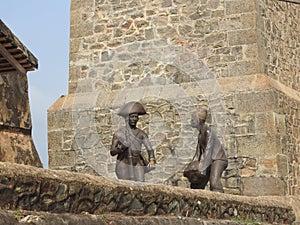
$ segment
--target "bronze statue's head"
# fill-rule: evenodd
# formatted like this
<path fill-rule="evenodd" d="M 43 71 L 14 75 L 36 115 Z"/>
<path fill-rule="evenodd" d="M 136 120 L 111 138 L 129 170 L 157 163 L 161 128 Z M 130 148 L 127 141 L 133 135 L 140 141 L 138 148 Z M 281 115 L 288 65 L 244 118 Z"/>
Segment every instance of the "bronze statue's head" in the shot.
<path fill-rule="evenodd" d="M 126 119 L 126 121 L 128 121 L 129 126 L 133 128 L 134 127 L 136 127 L 136 125 L 139 119 L 139 115 L 136 113 L 131 113 Z"/>
<path fill-rule="evenodd" d="M 146 111 L 144 107 L 141 103 L 137 102 L 128 102 L 121 107 L 118 113 L 118 115 L 124 117 L 129 126 L 133 128 L 134 127 L 136 127 L 136 125 L 139 119 L 139 115 L 143 115 L 146 114 Z"/>
<path fill-rule="evenodd" d="M 200 108 L 199 109 L 197 113 L 199 119 L 206 121 L 207 115 L 207 109 L 202 107 Z"/>
<path fill-rule="evenodd" d="M 199 109 L 199 110 L 193 113 L 192 112 L 191 119 L 191 126 L 195 128 L 199 128 L 205 123 L 207 115 L 207 109 L 202 107 L 200 108 Z"/>

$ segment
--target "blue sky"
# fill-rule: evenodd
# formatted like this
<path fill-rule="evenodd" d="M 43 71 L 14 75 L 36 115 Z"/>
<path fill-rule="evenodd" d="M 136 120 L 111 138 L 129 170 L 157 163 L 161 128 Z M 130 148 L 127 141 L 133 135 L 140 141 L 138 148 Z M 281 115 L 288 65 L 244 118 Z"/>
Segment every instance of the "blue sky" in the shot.
<path fill-rule="evenodd" d="M 38 152 L 44 167 L 48 169 L 48 155 L 47 132 L 47 110 L 62 94 L 67 94 L 68 82 L 69 48 L 69 34 L 70 0 L 28 0 L 24 1 L 20 0 L 0 0 L 0 18 L 32 53 L 37 57 L 39 64 L 38 70 L 27 73 L 29 84 L 29 93 L 33 131 L 33 139 Z"/>

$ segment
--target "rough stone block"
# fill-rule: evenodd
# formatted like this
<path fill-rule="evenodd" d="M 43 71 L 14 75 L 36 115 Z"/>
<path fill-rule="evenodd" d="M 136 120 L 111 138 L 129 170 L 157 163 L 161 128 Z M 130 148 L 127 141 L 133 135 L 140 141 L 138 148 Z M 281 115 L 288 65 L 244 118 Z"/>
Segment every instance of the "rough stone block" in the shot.
<path fill-rule="evenodd" d="M 256 98 L 256 94 L 253 92 L 246 92 L 244 93 L 235 94 L 234 96 L 235 98 L 235 103 L 234 108 L 238 114 L 239 113 L 254 112 L 255 112 Z"/>
<path fill-rule="evenodd" d="M 277 165 L 277 161 L 275 157 L 273 156 L 274 157 L 266 158 L 262 158 L 262 157 L 259 159 L 258 174 L 267 175 L 277 175 L 277 169 L 278 171 Z"/>
<path fill-rule="evenodd" d="M 255 126 L 254 117 L 253 113 L 242 113 L 236 118 L 231 119 L 234 121 L 233 124 L 233 133 L 240 136 L 241 135 L 254 134 L 255 130 L 254 128 Z"/>
<path fill-rule="evenodd" d="M 29 103 L 28 94 L 28 88 L 27 77 L 15 74 L 3 74 L 3 71 L 0 75 L 0 125 L 3 125 L 9 127 L 19 128 L 27 130 L 31 130 L 31 119 Z"/>
<path fill-rule="evenodd" d="M 280 114 L 274 113 L 275 121 L 275 123 L 278 134 L 283 135 L 283 136 L 286 135 L 286 115 L 282 114 Z"/>
<path fill-rule="evenodd" d="M 276 103 L 277 101 L 276 96 L 277 96 L 274 90 L 269 90 L 265 91 L 261 91 L 256 93 L 256 104 L 255 111 L 257 112 L 274 111 L 275 111 L 276 107 Z"/>
<path fill-rule="evenodd" d="M 66 110 L 60 110 L 62 111 L 56 110 L 58 111 L 48 111 L 48 131 L 55 131 L 64 129 L 68 129 L 72 130 L 74 126 L 74 115 L 72 111 Z"/>
<path fill-rule="evenodd" d="M 264 158 L 269 157 L 271 157 L 277 154 L 279 150 L 278 141 L 278 137 L 275 135 L 266 134 L 262 134 L 260 135 L 251 135 L 237 136 L 236 141 L 237 139 L 238 151 L 238 155 L 241 156 L 257 157 L 259 156 Z"/>
<path fill-rule="evenodd" d="M 281 154 L 277 154 L 276 156 L 276 160 L 278 169 L 278 175 L 282 178 L 286 178 L 284 177 L 288 176 L 289 169 L 289 165 L 288 158 L 286 155 Z"/>
<path fill-rule="evenodd" d="M 256 170 L 251 169 L 247 168 L 243 168 L 239 170 L 239 175 L 242 177 L 251 177 L 257 175 L 257 174 Z"/>
<path fill-rule="evenodd" d="M 248 75 L 255 74 L 260 71 L 258 69 L 258 64 L 257 60 L 252 60 L 240 61 L 229 63 L 229 76 L 233 77 L 234 76 L 243 76 Z"/>
<path fill-rule="evenodd" d="M 246 177 L 242 178 L 242 188 L 243 186 L 242 193 L 243 195 L 252 196 L 276 195 L 284 195 L 285 193 L 285 185 L 283 181 L 278 179 L 275 177 Z"/>
<path fill-rule="evenodd" d="M 261 133 L 275 133 L 276 131 L 275 122 L 274 113 L 270 112 L 265 112 L 267 113 L 256 113 L 255 116 L 255 133 L 259 135 Z"/>
<path fill-rule="evenodd" d="M 262 112 L 273 111 L 276 107 L 275 94 L 276 93 L 271 90 L 270 91 L 258 92 L 250 92 L 240 93 L 235 95 L 235 106 L 236 112 Z"/>
<path fill-rule="evenodd" d="M 48 112 L 57 111 L 62 110 L 65 99 L 65 96 L 61 96 L 60 98 L 56 100 L 56 102 L 51 105 L 48 110 Z"/>
<path fill-rule="evenodd" d="M 232 177 L 227 179 L 226 179 L 225 183 L 226 187 L 231 188 L 239 188 L 241 184 L 241 178 L 239 177 Z"/>
<path fill-rule="evenodd" d="M 212 45 L 216 48 L 224 47 L 228 46 L 227 42 L 227 38 L 228 38 L 227 34 L 223 32 L 214 32 L 216 33 L 212 33 L 206 36 L 205 37 L 205 42 L 208 44 Z"/>
<path fill-rule="evenodd" d="M 268 79 L 265 75 L 261 74 L 250 74 L 252 75 L 242 76 L 236 76 L 232 77 L 220 78 L 218 80 L 219 86 L 221 91 L 227 94 L 231 94 L 229 96 L 236 92 L 240 94 L 244 92 L 255 91 L 262 91 L 271 89 L 272 87 Z"/>
<path fill-rule="evenodd" d="M 94 23 L 92 22 L 88 22 L 90 23 L 82 23 L 78 25 L 75 25 L 71 26 L 70 31 L 70 38 L 79 38 L 83 36 L 89 36 L 93 34 L 93 27 Z"/>
<path fill-rule="evenodd" d="M 226 11 L 226 15 L 237 14 L 246 13 L 251 12 L 255 10 L 255 1 L 253 0 L 246 1 L 242 0 L 232 0 L 230 1 L 226 1 L 225 7 Z"/>
<path fill-rule="evenodd" d="M 245 60 L 250 60 L 250 59 L 252 60 L 258 57 L 257 47 L 258 49 L 258 47 L 256 43 L 255 44 L 245 45 L 242 47 L 243 56 L 241 57 Z"/>
<path fill-rule="evenodd" d="M 48 152 L 49 156 L 49 168 L 66 167 L 74 167 L 77 159 L 76 160 L 76 155 L 75 151 L 56 151 L 51 149 L 50 148 Z"/>
<path fill-rule="evenodd" d="M 42 164 L 40 160 L 32 140 L 31 135 L 20 133 L 12 132 L 8 130 L 2 130 L 0 126 L 0 144 L 1 142 L 0 149 L 0 161 L 3 162 L 8 162 L 21 164 L 34 166 L 38 167 L 42 167 Z"/>
<path fill-rule="evenodd" d="M 246 30 L 239 30 L 228 32 L 228 36 L 229 46 L 243 45 L 247 45 L 256 43 L 257 42 L 257 38 L 256 31 L 255 29 L 250 29 Z"/>
<path fill-rule="evenodd" d="M 246 29 L 255 29 L 256 25 L 256 20 L 255 13 L 248 13 L 246 14 L 237 14 L 233 16 L 227 17 L 225 17 L 225 20 L 223 20 L 219 21 L 219 26 L 221 30 L 232 31 L 236 30 L 240 30 L 241 28 Z"/>
<path fill-rule="evenodd" d="M 61 130 L 58 130 L 54 131 L 49 131 L 48 133 L 48 137 L 49 149 L 55 150 L 56 151 L 60 151 L 62 149 L 63 145 L 63 131 Z"/>

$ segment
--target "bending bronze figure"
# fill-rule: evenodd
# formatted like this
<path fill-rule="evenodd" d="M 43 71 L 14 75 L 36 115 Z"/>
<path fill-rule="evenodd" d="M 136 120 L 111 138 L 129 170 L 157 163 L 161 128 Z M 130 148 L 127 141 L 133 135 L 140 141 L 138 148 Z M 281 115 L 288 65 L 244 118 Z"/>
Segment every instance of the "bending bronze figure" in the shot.
<path fill-rule="evenodd" d="M 198 112 L 192 114 L 191 121 L 191 126 L 195 128 L 199 131 L 198 141 L 195 154 L 191 162 L 197 162 L 197 170 L 199 170 L 196 176 L 192 176 L 197 173 L 189 173 L 189 171 L 185 171 L 185 174 L 191 183 L 190 186 L 193 189 L 204 189 L 209 180 L 210 186 L 210 190 L 218 192 L 224 192 L 223 187 L 221 182 L 221 178 L 223 171 L 227 168 L 228 162 L 225 152 L 213 129 L 205 123 L 207 115 L 207 110 L 204 108 L 200 108 Z M 195 167 L 194 163 L 191 163 L 192 167 Z"/>

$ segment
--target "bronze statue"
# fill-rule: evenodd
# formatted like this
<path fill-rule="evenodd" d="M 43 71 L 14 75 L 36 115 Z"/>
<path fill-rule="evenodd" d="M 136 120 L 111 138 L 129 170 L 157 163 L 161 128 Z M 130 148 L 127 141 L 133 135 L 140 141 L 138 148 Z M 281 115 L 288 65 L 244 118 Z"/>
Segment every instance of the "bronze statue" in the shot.
<path fill-rule="evenodd" d="M 128 102 L 119 109 L 118 115 L 124 117 L 127 126 L 121 128 L 117 130 L 113 136 L 111 148 L 110 153 L 113 156 L 117 155 L 117 159 L 115 171 L 118 178 L 121 179 L 145 182 L 145 174 L 151 170 L 155 168 L 152 166 L 156 163 L 155 159 L 154 150 L 153 150 L 149 140 L 147 134 L 140 129 L 136 127 L 136 125 L 139 119 L 139 115 L 147 114 L 142 104 L 138 102 Z M 148 153 L 149 161 L 145 159 L 141 152 L 142 143 L 144 145 Z"/>
<path fill-rule="evenodd" d="M 218 192 L 224 192 L 223 187 L 221 182 L 221 178 L 223 171 L 227 168 L 228 162 L 225 152 L 221 145 L 221 144 L 212 128 L 205 123 L 207 115 L 207 110 L 204 108 L 200 108 L 198 112 L 192 114 L 191 121 L 191 126 L 195 128 L 199 131 L 198 141 L 195 154 L 192 160 L 188 167 L 185 171 L 184 174 L 189 180 L 191 182 L 190 187 L 193 189 L 204 189 L 208 182 L 210 182 L 210 190 Z M 198 171 L 195 173 L 194 171 L 196 167 Z"/>

